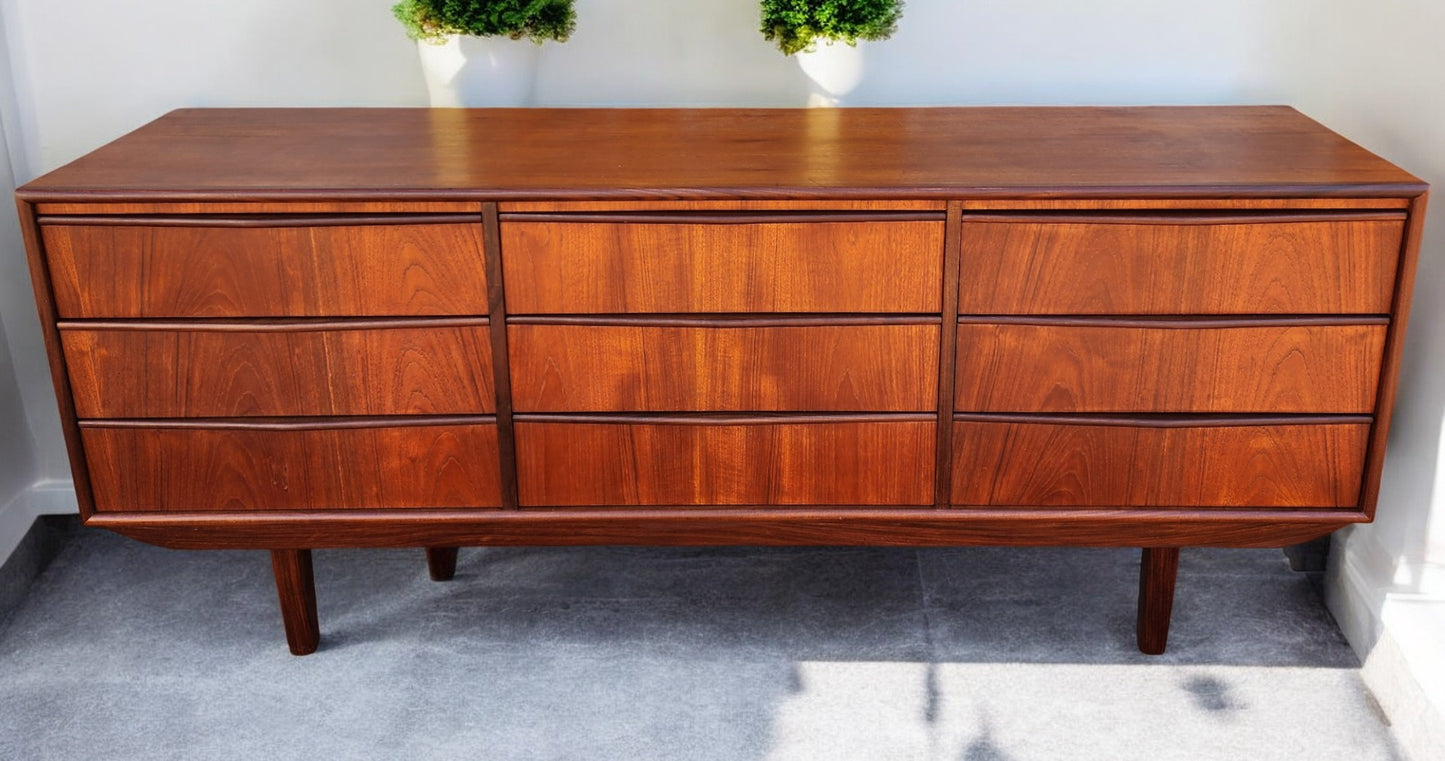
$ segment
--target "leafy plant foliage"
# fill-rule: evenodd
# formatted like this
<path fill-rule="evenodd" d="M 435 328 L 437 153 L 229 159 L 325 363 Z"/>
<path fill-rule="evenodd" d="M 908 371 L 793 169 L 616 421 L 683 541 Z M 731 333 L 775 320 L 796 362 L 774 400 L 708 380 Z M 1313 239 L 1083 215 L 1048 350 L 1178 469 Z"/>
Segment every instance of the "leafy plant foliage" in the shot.
<path fill-rule="evenodd" d="M 391 9 L 413 39 L 439 42 L 450 34 L 477 36 L 505 36 L 515 39 L 526 38 L 538 43 L 548 40 L 565 41 L 575 27 L 575 12 L 572 0 L 401 0 Z"/>
<path fill-rule="evenodd" d="M 819 40 L 833 40 L 855 44 L 859 40 L 885 40 L 894 33 L 902 13 L 903 0 L 762 0 L 761 30 L 767 40 L 775 41 L 784 54 L 790 55 L 809 49 Z"/>

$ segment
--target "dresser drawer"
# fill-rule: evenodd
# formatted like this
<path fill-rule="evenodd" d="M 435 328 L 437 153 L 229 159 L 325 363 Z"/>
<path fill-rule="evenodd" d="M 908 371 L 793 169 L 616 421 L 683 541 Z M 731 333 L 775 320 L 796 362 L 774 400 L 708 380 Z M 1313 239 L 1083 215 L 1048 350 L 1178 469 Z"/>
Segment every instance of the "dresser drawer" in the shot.
<path fill-rule="evenodd" d="M 1228 326 L 1227 322 L 1196 321 L 1138 322 L 1073 320 L 1066 324 L 966 321 L 958 325 L 955 410 L 985 412 L 1206 412 L 1371 413 L 1375 407 L 1378 377 L 1387 328 L 1384 317 L 1366 324 L 1304 324 Z"/>
<path fill-rule="evenodd" d="M 935 437 L 935 422 L 917 417 L 899 421 L 719 423 L 700 419 L 660 422 L 582 422 L 518 421 L 516 428 L 519 499 L 522 506 L 697 505 L 932 505 Z"/>
<path fill-rule="evenodd" d="M 347 323 L 214 324 L 62 323 L 61 338 L 79 418 L 100 418 L 476 414 L 495 411 L 489 334 L 486 320 L 451 319 L 414 322 L 408 327 L 392 327 L 383 323 L 362 327 Z"/>
<path fill-rule="evenodd" d="M 959 308 L 960 314 L 1239 314 L 1328 313 L 1383 314 L 1389 312 L 1404 224 L 1403 214 L 1349 213 L 1326 216 L 1281 215 L 1266 217 L 1025 217 L 965 217 L 962 235 L 962 263 Z"/>
<path fill-rule="evenodd" d="M 85 422 L 81 431 L 97 511 L 101 512 L 319 510 L 377 508 L 432 508 L 495 507 L 501 505 L 496 425 L 485 420 L 432 425 L 304 423 L 228 424 L 141 426 Z"/>
<path fill-rule="evenodd" d="M 165 225 L 141 219 L 115 220 L 106 224 L 46 223 L 41 229 L 59 314 L 62 318 L 209 317 L 394 315 L 479 315 L 489 313 L 480 223 L 322 225 L 287 219 L 236 226 L 181 218 Z"/>
<path fill-rule="evenodd" d="M 938 312 L 941 308 L 944 221 L 833 221 L 705 222 L 577 221 L 528 221 L 527 216 L 507 217 L 500 223 L 507 307 L 511 313 L 828 312 Z"/>
<path fill-rule="evenodd" d="M 515 324 L 508 326 L 514 408 L 526 412 L 578 411 L 930 411 L 936 408 L 939 328 L 936 320 L 930 324 L 891 324 L 731 327 L 716 325 L 650 325 Z"/>
<path fill-rule="evenodd" d="M 956 505 L 994 506 L 1253 507 L 1345 508 L 1357 506 L 1370 426 L 1368 422 L 1286 424 L 1158 426 L 1064 422 L 956 420 L 954 424 L 952 502 Z"/>

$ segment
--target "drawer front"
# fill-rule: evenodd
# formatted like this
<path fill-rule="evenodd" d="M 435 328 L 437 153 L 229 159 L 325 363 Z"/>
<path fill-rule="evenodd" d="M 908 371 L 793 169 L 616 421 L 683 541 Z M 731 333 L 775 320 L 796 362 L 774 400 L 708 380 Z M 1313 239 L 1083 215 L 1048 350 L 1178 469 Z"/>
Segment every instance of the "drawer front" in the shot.
<path fill-rule="evenodd" d="M 203 326 L 175 329 L 162 326 L 62 328 L 61 337 L 79 418 L 100 418 L 481 414 L 495 410 L 489 332 L 485 321 L 449 325 L 436 320 L 431 327 L 348 329 L 321 329 L 300 325 L 259 328 Z"/>
<path fill-rule="evenodd" d="M 1253 507 L 1343 508 L 1357 505 L 1369 431 L 1368 423 L 1189 427 L 1167 428 L 1020 422 L 954 422 L 952 502 L 956 505 L 998 506 Z"/>
<path fill-rule="evenodd" d="M 64 318 L 311 316 L 383 315 L 481 315 L 489 312 L 479 223 L 322 226 L 234 227 L 50 224 L 41 228 L 60 316 Z"/>
<path fill-rule="evenodd" d="M 935 425 L 932 421 L 911 420 L 896 422 L 822 422 L 747 424 L 517 422 L 516 433 L 519 498 L 522 506 L 687 505 L 916 505 L 933 504 Z"/>
<path fill-rule="evenodd" d="M 511 313 L 822 312 L 938 312 L 941 308 L 943 221 L 892 221 L 727 223 L 533 222 L 507 219 L 500 224 L 507 307 Z"/>
<path fill-rule="evenodd" d="M 1383 324 L 1267 326 L 1215 328 L 1157 328 L 965 322 L 958 327 L 955 410 L 985 412 L 1260 412 L 1369 413 L 1373 410 L 1387 326 Z"/>
<path fill-rule="evenodd" d="M 162 427 L 81 427 L 97 511 L 233 511 L 496 507 L 501 505 L 496 425 L 487 423 L 380 427 L 320 427 L 311 429 Z"/>
<path fill-rule="evenodd" d="M 1395 269 L 1404 227 L 1403 219 L 1364 219 L 1345 216 L 1335 220 L 1182 224 L 1089 222 L 965 219 L 962 237 L 962 263 L 959 310 L 961 314 L 1049 314 L 1330 313 L 1383 314 L 1390 311 Z"/>
<path fill-rule="evenodd" d="M 517 411 L 928 411 L 936 408 L 939 328 L 938 324 L 735 327 L 515 324 L 508 327 L 514 404 Z"/>

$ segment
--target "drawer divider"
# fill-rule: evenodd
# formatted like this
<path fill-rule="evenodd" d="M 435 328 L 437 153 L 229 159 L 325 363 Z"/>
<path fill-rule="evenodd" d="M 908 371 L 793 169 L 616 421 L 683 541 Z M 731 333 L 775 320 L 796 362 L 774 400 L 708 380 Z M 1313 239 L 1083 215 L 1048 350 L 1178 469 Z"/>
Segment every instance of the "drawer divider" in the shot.
<path fill-rule="evenodd" d="M 935 507 L 946 508 L 950 505 L 953 464 L 952 449 L 953 440 L 951 421 L 955 400 L 955 384 L 958 319 L 944 319 L 940 332 L 937 441 L 935 471 Z M 947 317 L 958 314 L 959 287 L 961 274 L 961 247 L 962 202 L 953 201 L 948 204 L 944 240 L 942 315 Z"/>
<path fill-rule="evenodd" d="M 503 509 L 516 510 L 518 506 L 515 435 L 513 423 L 513 407 L 510 380 L 511 375 L 506 320 L 506 311 L 498 207 L 497 202 L 482 203 L 483 231 L 483 256 L 486 268 L 496 406 L 501 500 Z"/>

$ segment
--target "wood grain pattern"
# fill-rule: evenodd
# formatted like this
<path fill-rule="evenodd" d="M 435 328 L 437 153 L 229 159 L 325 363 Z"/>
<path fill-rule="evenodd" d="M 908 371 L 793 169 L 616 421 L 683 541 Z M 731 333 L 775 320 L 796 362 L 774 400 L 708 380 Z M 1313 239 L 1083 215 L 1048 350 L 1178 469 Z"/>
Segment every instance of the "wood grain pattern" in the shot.
<path fill-rule="evenodd" d="M 90 467 L 98 512 L 197 511 L 332 510 L 356 508 L 493 507 L 500 505 L 495 424 L 489 419 L 475 424 L 436 425 L 278 430 L 232 428 L 83 427 L 82 436 Z"/>
<path fill-rule="evenodd" d="M 939 312 L 944 225 L 943 221 L 726 224 L 578 223 L 504 221 L 501 228 L 506 301 L 509 313 L 828 312 Z"/>
<path fill-rule="evenodd" d="M 483 315 L 488 312 L 480 224 L 397 225 L 253 228 L 249 227 L 46 226 L 42 230 L 60 315 L 66 318 L 203 317 L 391 315 Z"/>
<path fill-rule="evenodd" d="M 1279 547 L 1313 539 L 1367 518 L 1358 510 L 1211 510 L 1130 508 L 937 510 L 933 507 L 888 509 L 815 507 L 751 507 L 729 508 L 566 509 L 486 510 L 377 510 L 314 512 L 97 514 L 87 524 L 114 530 L 144 541 L 180 549 L 221 548 L 264 548 L 301 543 L 316 547 L 386 547 L 639 544 L 660 545 L 768 545 L 970 546 L 974 545 L 1175 546 Z"/>
<path fill-rule="evenodd" d="M 1192 328 L 1187 321 L 1159 328 L 967 322 L 959 324 L 955 408 L 961 411 L 1020 412 L 1260 412 L 1372 413 L 1386 331 L 1385 325 L 1287 325 L 1227 328 Z"/>
<path fill-rule="evenodd" d="M 519 421 L 516 425 L 520 503 L 526 506 L 608 505 L 788 505 L 811 504 L 854 505 L 931 505 L 934 423 L 925 421 L 686 425 L 633 423 L 562 423 Z"/>
<path fill-rule="evenodd" d="M 1358 502 L 1369 424 L 1362 423 L 1331 425 L 1279 425 L 1171 428 L 1020 422 L 955 421 L 953 501 L 955 505 L 1044 506 L 1354 507 Z"/>
<path fill-rule="evenodd" d="M 20 189 L 21 219 L 86 523 L 173 546 L 269 548 L 292 652 L 312 652 L 319 636 L 309 548 L 320 546 L 426 546 L 433 577 L 451 576 L 458 546 L 473 544 L 1057 544 L 1143 547 L 1138 642 L 1147 653 L 1164 650 L 1179 545 L 1289 544 L 1373 517 L 1424 210 L 1424 183 L 1288 108 L 546 110 L 180 110 Z M 515 368 L 539 401 L 514 415 L 510 346 L 535 364 Z"/>
<path fill-rule="evenodd" d="M 936 403 L 939 325 L 844 325 L 797 327 L 727 327 L 725 323 L 712 327 L 652 327 L 648 326 L 515 324 L 508 327 L 515 410 L 531 412 L 572 411 L 932 411 Z"/>
<path fill-rule="evenodd" d="M 22 188 L 25 200 L 168 201 L 201 200 L 517 200 L 892 199 L 1003 197 L 1158 197 L 1407 196 L 1424 191 L 1424 183 L 1288 107 L 722 109 L 183 109 L 170 114 Z M 586 125 L 585 150 L 579 150 L 579 125 Z"/>
<path fill-rule="evenodd" d="M 58 316 L 42 240 L 33 205 L 17 198 L 17 214 L 27 254 L 27 262 L 41 329 L 43 334 L 53 390 L 57 401 L 61 428 L 64 438 L 79 510 L 82 520 L 89 519 L 95 510 L 88 470 L 77 423 L 75 407 L 57 323 Z"/>
<path fill-rule="evenodd" d="M 166 328 L 163 324 L 128 324 L 126 329 L 63 329 L 62 336 L 78 413 L 83 418 L 480 414 L 494 411 L 490 340 L 486 319 L 463 326 L 435 320 L 436 325 L 353 330 L 334 324 L 327 330 L 296 322 L 283 330 L 250 331 Z"/>
<path fill-rule="evenodd" d="M 1056 218 L 1033 222 L 990 221 L 985 217 L 971 217 L 963 224 L 963 269 L 959 308 L 963 314 L 1045 314 L 1332 313 L 1383 314 L 1389 312 L 1403 221 L 1361 220 L 1175 225 L 1166 223 L 1099 224 Z"/>

